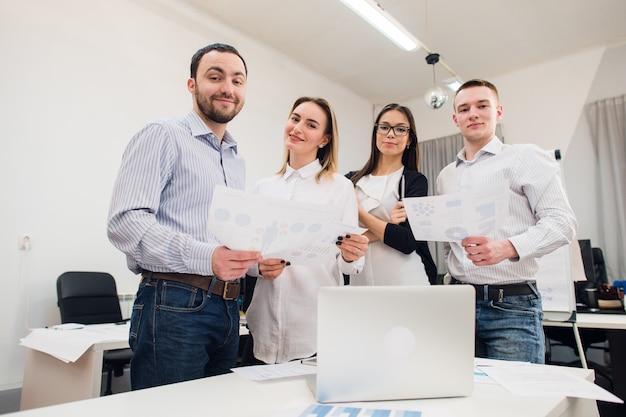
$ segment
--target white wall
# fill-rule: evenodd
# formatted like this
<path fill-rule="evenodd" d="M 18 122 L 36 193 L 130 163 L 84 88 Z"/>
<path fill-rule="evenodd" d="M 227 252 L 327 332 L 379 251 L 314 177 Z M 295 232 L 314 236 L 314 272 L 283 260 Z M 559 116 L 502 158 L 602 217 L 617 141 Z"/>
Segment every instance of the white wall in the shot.
<path fill-rule="evenodd" d="M 3 53 L 0 82 L 0 131 L 2 146 L 0 165 L 2 203 L 0 207 L 0 258 L 3 262 L 0 320 L 0 389 L 20 386 L 22 379 L 24 351 L 17 343 L 29 328 L 58 323 L 60 319 L 56 302 L 55 278 L 66 270 L 99 270 L 111 272 L 116 278 L 119 293 L 135 293 L 138 280 L 126 269 L 124 257 L 106 239 L 106 219 L 110 195 L 122 153 L 131 136 L 145 123 L 155 118 L 182 115 L 191 108 L 191 99 L 186 87 L 191 56 L 199 48 L 215 41 L 230 43 L 237 47 L 247 61 L 249 72 L 247 103 L 230 127 L 248 163 L 248 185 L 280 168 L 282 153 L 282 129 L 292 102 L 302 94 L 326 97 L 337 112 L 341 142 L 340 172 L 356 168 L 366 159 L 369 148 L 360 138 L 369 138 L 372 104 L 339 85 L 331 82 L 285 56 L 233 31 L 214 20 L 169 1 L 108 0 L 104 2 L 73 0 L 1 0 L 0 5 L 0 49 Z M 32 251 L 18 252 L 18 236 L 28 233 L 32 238 Z"/>
<path fill-rule="evenodd" d="M 301 94 L 327 97 L 338 115 L 341 140 L 340 153 L 340 173 L 361 166 L 368 154 L 373 104 L 320 76 L 295 61 L 199 13 L 177 5 L 171 0 L 109 0 L 105 2 L 86 2 L 82 0 L 0 0 L 0 49 L 3 53 L 0 82 L 0 174 L 4 179 L 0 186 L 0 258 L 3 262 L 4 285 L 0 297 L 0 348 L 0 389 L 21 385 L 24 350 L 16 344 L 28 329 L 59 322 L 54 279 L 66 270 L 104 270 L 116 276 L 119 293 L 134 293 L 138 280 L 126 269 L 124 258 L 106 239 L 106 218 L 110 194 L 122 152 L 131 136 L 145 123 L 155 118 L 182 115 L 192 104 L 186 86 L 190 56 L 201 46 L 217 41 L 234 44 L 245 57 L 250 71 L 247 102 L 242 113 L 229 125 L 248 161 L 248 184 L 277 170 L 282 152 L 281 131 L 291 103 Z M 580 222 L 580 236 L 596 240 L 597 215 L 593 206 L 593 158 L 581 108 L 585 101 L 622 94 L 626 88 L 619 77 L 625 72 L 626 47 L 615 47 L 602 54 L 601 50 L 587 51 L 493 79 L 500 89 L 505 110 L 503 129 L 508 143 L 531 142 L 563 151 L 568 192 Z M 456 132 L 449 103 L 437 112 L 426 108 L 421 97 L 407 103 L 414 111 L 421 141 Z M 32 251 L 17 251 L 19 235 L 27 233 L 32 237 Z"/>

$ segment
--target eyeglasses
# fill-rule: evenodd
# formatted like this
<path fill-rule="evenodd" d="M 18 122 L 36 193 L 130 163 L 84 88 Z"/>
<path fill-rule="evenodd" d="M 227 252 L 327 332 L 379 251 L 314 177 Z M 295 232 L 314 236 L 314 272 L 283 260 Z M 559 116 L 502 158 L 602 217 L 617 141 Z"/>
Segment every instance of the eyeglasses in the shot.
<path fill-rule="evenodd" d="M 404 136 L 408 134 L 410 129 L 409 127 L 405 126 L 391 126 L 383 124 L 376 124 L 377 132 L 378 133 L 386 135 L 392 130 L 393 130 L 395 136 Z"/>

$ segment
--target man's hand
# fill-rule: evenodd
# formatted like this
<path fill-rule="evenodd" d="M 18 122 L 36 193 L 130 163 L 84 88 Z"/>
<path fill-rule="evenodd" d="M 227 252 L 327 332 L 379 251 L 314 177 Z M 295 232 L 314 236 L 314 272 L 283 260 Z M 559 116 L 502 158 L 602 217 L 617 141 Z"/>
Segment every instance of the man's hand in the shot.
<path fill-rule="evenodd" d="M 506 259 L 510 259 L 518 257 L 517 251 L 508 239 L 497 241 L 487 237 L 481 236 L 471 236 L 462 240 L 461 244 L 465 249 L 468 258 L 472 261 L 474 265 L 481 266 L 496 264 Z"/>
<path fill-rule="evenodd" d="M 231 250 L 224 246 L 218 246 L 213 253 L 212 262 L 212 268 L 214 276 L 226 281 L 238 279 L 244 275 L 250 266 L 258 262 L 261 258 L 260 252 L 254 251 L 239 251 Z"/>

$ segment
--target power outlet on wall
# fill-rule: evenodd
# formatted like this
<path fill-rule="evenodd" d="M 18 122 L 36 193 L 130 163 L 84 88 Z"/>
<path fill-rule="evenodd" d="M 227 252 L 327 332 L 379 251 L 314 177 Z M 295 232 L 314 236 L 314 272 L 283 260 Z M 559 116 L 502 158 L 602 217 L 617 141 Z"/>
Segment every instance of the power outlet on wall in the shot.
<path fill-rule="evenodd" d="M 27 251 L 31 250 L 31 239 L 30 235 L 24 234 L 19 237 L 18 244 L 18 249 L 23 251 Z"/>

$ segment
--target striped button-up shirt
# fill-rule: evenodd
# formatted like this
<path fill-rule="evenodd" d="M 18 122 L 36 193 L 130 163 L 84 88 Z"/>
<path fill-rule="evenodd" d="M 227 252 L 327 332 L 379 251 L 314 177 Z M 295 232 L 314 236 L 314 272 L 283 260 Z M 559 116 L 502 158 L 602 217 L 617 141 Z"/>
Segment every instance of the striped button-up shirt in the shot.
<path fill-rule="evenodd" d="M 245 167 L 243 159 L 237 152 L 237 144 L 227 131 L 221 142 L 193 110 L 181 118 L 156 121 L 147 125 L 132 138 L 124 154 L 113 192 L 108 221 L 108 237 L 113 244 L 126 255 L 129 269 L 137 274 L 142 269 L 158 272 L 176 272 L 206 275 L 213 275 L 211 261 L 212 253 L 219 243 L 207 228 L 209 209 L 215 187 L 221 185 L 241 189 L 245 187 Z"/>
<path fill-rule="evenodd" d="M 535 145 L 505 145 L 496 136 L 480 150 L 472 161 L 466 161 L 464 149 L 457 155 L 457 159 L 442 170 L 437 179 L 437 194 L 445 194 L 491 186 L 505 180 L 509 181 L 509 208 L 508 217 L 505 225 L 488 236 L 495 240 L 507 239 L 514 245 L 520 260 L 505 260 L 495 265 L 477 266 L 468 259 L 460 241 L 444 244 L 449 275 L 461 281 L 476 284 L 503 284 L 516 283 L 535 279 L 538 269 L 536 258 L 549 253 L 572 240 L 576 234 L 577 222 L 567 199 L 561 182 L 559 165 L 552 155 Z"/>

